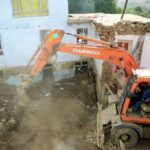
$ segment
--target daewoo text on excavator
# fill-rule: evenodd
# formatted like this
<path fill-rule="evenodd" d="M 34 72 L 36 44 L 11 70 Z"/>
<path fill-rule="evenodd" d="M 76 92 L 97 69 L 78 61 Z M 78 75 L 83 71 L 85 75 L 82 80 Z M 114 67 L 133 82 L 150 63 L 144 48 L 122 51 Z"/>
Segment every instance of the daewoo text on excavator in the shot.
<path fill-rule="evenodd" d="M 58 30 L 56 29 L 49 33 L 42 44 L 39 47 L 30 60 L 28 64 L 29 66 L 40 51 L 40 53 L 34 65 L 30 72 L 30 76 L 27 81 L 20 85 L 18 93 L 23 93 L 27 88 L 33 77 L 37 75 L 49 61 L 49 60 L 57 51 L 77 55 L 84 56 L 90 58 L 99 59 L 110 62 L 116 65 L 124 71 L 124 74 L 126 85 L 122 95 L 122 98 L 118 99 L 111 95 L 109 96 L 107 104 L 108 104 L 105 108 L 98 102 L 97 123 L 97 146 L 102 147 L 105 141 L 105 129 L 110 126 L 111 131 L 111 135 L 113 142 L 118 146 L 121 140 L 124 143 L 125 147 L 133 147 L 137 143 L 140 138 L 150 138 L 150 105 L 146 104 L 142 105 L 140 114 L 130 112 L 129 110 L 132 106 L 132 99 L 131 94 L 135 93 L 140 84 L 145 83 L 150 83 L 150 70 L 140 68 L 134 59 L 130 54 L 119 47 L 113 47 L 111 43 L 91 38 L 81 35 L 77 35 L 66 33 L 62 30 Z M 61 42 L 63 38 L 64 34 L 71 35 L 69 36 L 74 36 L 79 39 L 86 40 L 92 42 L 97 45 L 72 44 L 62 43 Z"/>

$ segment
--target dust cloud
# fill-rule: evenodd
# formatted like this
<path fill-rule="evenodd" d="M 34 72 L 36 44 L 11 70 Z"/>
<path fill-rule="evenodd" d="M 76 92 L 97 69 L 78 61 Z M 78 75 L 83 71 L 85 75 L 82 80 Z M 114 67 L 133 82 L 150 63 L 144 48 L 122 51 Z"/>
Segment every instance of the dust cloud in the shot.
<path fill-rule="evenodd" d="M 89 144 L 86 141 L 86 137 L 88 130 L 95 127 L 95 118 L 96 118 L 95 114 L 88 111 L 81 105 L 76 101 L 76 97 L 72 95 L 74 93 L 68 93 L 70 86 L 78 86 L 75 88 L 79 88 L 79 84 L 77 85 L 68 85 L 61 87 L 57 87 L 52 84 L 45 85 L 44 83 L 40 83 L 40 84 L 33 87 L 29 92 L 29 97 L 31 101 L 29 106 L 24 110 L 24 115 L 20 124 L 19 130 L 14 135 L 8 146 L 8 150 L 77 150 L 75 149 L 82 150 L 95 150 L 97 149 L 95 145 Z M 83 88 L 85 87 L 80 87 Z"/>

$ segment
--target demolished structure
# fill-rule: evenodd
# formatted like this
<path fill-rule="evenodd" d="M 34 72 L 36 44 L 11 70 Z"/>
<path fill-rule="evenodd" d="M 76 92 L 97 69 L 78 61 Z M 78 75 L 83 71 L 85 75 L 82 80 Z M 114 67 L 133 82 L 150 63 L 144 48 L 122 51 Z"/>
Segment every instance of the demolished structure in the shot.
<path fill-rule="evenodd" d="M 116 43 L 118 46 L 122 47 L 130 53 L 136 60 L 139 65 L 145 68 L 150 68 L 150 65 L 147 63 L 149 59 L 150 55 L 149 51 L 150 35 L 149 36 L 150 30 L 150 19 L 145 18 L 138 16 L 129 14 L 125 14 L 124 17 L 123 21 L 120 21 L 120 15 L 118 14 L 105 14 L 100 13 L 96 14 L 76 14 L 70 15 L 68 22 L 70 24 L 83 24 L 84 26 L 87 24 L 91 24 L 95 30 L 95 32 L 96 36 L 102 40 L 111 42 L 115 47 Z M 97 78 L 97 90 L 101 90 L 100 95 L 98 95 L 99 100 L 101 101 L 106 93 L 108 91 L 112 88 L 114 77 L 112 77 L 112 72 L 114 67 L 112 64 L 98 60 L 94 60 L 95 72 L 96 70 Z"/>
<path fill-rule="evenodd" d="M 79 34 L 94 38 L 95 39 L 100 39 L 104 41 L 110 41 L 112 47 L 118 46 L 129 52 L 136 60 L 139 65 L 146 68 L 150 68 L 150 64 L 147 63 L 150 57 L 149 49 L 150 43 L 150 34 L 149 36 L 150 28 L 150 19 L 145 18 L 134 15 L 128 14 L 125 15 L 124 21 L 120 22 L 120 14 L 105 14 L 101 13 L 93 14 L 78 14 L 74 15 L 70 14 L 68 18 L 67 1 L 62 1 L 61 4 L 63 5 L 56 6 L 54 0 L 51 0 L 46 10 L 46 16 L 34 18 L 21 16 L 21 12 L 19 12 L 20 17 L 15 18 L 15 14 L 11 15 L 12 11 L 10 3 L 4 1 L 4 6 L 9 6 L 9 14 L 5 17 L 0 18 L 2 21 L 0 24 L 0 28 L 2 43 L 0 40 L 1 56 L 0 63 L 2 74 L 9 84 L 16 84 L 16 79 L 19 83 L 21 81 L 16 78 L 16 74 L 23 70 L 31 55 L 35 50 L 37 46 L 44 38 L 47 32 L 55 28 L 63 29 L 66 33 L 70 33 L 73 35 Z M 40 81 L 44 78 L 45 74 L 49 73 L 53 75 L 55 82 L 64 79 L 73 77 L 79 72 L 87 72 L 88 79 L 89 85 L 84 80 L 80 83 L 85 85 L 80 89 L 78 89 L 79 97 L 76 97 L 77 94 L 75 94 L 75 99 L 84 107 L 89 110 L 93 110 L 90 106 L 86 106 L 80 102 L 80 96 L 82 89 L 88 86 L 88 92 L 93 94 L 92 98 L 96 101 L 94 101 L 95 105 L 98 97 L 99 102 L 105 107 L 107 104 L 108 95 L 118 94 L 118 95 L 122 92 L 124 85 L 122 77 L 122 72 L 118 72 L 121 74 L 115 74 L 115 79 L 113 75 L 118 68 L 114 65 L 97 59 L 93 60 L 87 58 L 81 57 L 85 55 L 78 56 L 65 54 L 58 52 L 48 63 L 44 68 L 37 80 Z M 84 45 L 92 43 L 86 40 L 87 39 L 82 40 L 78 37 L 68 38 L 62 39 L 68 43 L 73 43 L 81 46 Z M 48 96 L 47 101 L 51 94 L 48 90 L 42 89 L 42 94 L 38 93 L 35 99 L 44 96 Z M 74 52 L 79 53 L 81 52 L 90 54 L 89 53 L 93 54 L 93 52 L 84 50 L 82 51 L 75 48 Z M 50 9 L 53 11 L 52 7 L 55 10 L 58 10 L 59 14 L 52 14 L 47 11 Z M 64 87 L 58 86 L 58 93 L 64 90 Z M 2 12 L 6 15 L 6 10 L 1 9 Z M 63 84 L 68 84 L 72 85 L 75 83 L 61 83 Z M 65 6 L 65 10 L 61 10 L 62 6 Z M 53 16 L 59 16 L 59 18 L 53 18 Z M 61 85 L 60 83 L 56 83 L 56 85 Z M 53 37 L 57 38 L 57 34 Z M 68 95 L 72 95 L 68 91 Z M 39 104 L 37 104 L 39 108 L 41 109 Z M 99 55 L 99 52 L 94 53 Z M 32 89 L 30 94 L 32 95 Z M 85 100 L 89 100 L 86 97 Z M 50 101 L 48 104 L 50 107 Z M 92 101 L 90 105 L 93 105 Z M 82 127 L 82 124 L 78 125 Z M 8 25 L 9 19 L 10 23 Z M 11 79 L 14 74 L 13 79 Z"/>

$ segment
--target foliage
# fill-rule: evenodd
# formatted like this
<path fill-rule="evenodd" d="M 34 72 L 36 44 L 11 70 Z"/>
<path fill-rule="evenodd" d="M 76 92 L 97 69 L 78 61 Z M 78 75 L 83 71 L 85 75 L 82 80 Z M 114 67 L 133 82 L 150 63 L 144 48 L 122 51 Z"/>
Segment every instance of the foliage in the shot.
<path fill-rule="evenodd" d="M 143 10 L 139 5 L 138 7 L 132 8 L 128 8 L 126 12 L 127 13 L 133 14 L 145 17 L 150 18 L 150 10 L 145 10 L 147 9 Z M 140 9 L 141 9 L 141 10 L 140 11 Z"/>
<path fill-rule="evenodd" d="M 69 0 L 69 13 L 92 13 L 96 12 L 111 13 L 115 13 L 116 11 L 116 0 Z"/>
<path fill-rule="evenodd" d="M 94 1 L 92 0 L 69 0 L 69 13 L 90 13 L 94 12 Z"/>
<path fill-rule="evenodd" d="M 123 8 L 117 7 L 116 9 L 116 13 L 119 14 L 121 14 L 123 10 L 121 9 Z"/>
<path fill-rule="evenodd" d="M 142 13 L 143 12 L 141 7 L 139 6 L 137 6 L 137 8 L 136 6 L 134 10 L 138 13 Z"/>
<path fill-rule="evenodd" d="M 112 13 L 116 13 L 116 0 L 95 0 L 95 12 Z"/>
<path fill-rule="evenodd" d="M 116 6 L 117 2 L 117 0 L 69 0 L 69 13 L 92 13 L 96 12 L 97 13 L 101 12 L 104 13 L 117 13 L 121 14 L 123 10 L 121 9 L 124 9 Z M 140 6 L 135 5 L 137 6 L 132 8 L 130 7 L 127 8 L 126 13 L 134 14 L 139 15 L 141 16 L 150 18 L 150 9 L 146 7 Z"/>

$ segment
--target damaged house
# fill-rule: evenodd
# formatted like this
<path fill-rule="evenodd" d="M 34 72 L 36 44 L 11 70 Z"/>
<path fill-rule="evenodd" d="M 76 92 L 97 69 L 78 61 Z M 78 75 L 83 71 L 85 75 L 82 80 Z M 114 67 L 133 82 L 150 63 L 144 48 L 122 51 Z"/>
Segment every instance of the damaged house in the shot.
<path fill-rule="evenodd" d="M 43 1 L 37 0 L 26 1 L 16 0 L 8 0 L 6 1 L 0 1 L 0 48 L 1 52 L 0 55 L 0 63 L 1 77 L 7 77 L 13 72 L 9 70 L 19 70 L 21 66 L 26 66 L 29 60 L 40 44 L 44 38 L 47 33 L 54 29 L 61 29 L 71 33 L 77 34 L 81 34 L 83 33 L 89 36 L 94 37 L 95 33 L 94 27 L 93 29 L 90 24 L 85 26 L 81 24 L 82 25 L 75 25 L 73 26 L 68 24 L 68 0 L 64 0 L 59 2 L 59 6 L 55 0 L 41 0 Z M 81 57 L 62 53 L 58 53 L 56 58 L 54 58 L 54 62 L 72 62 L 74 64 L 75 61 L 81 60 Z M 66 37 L 62 40 L 69 43 L 76 43 L 79 41 L 75 38 Z M 74 69 L 69 71 L 62 71 L 63 77 L 71 77 L 74 73 Z M 59 75 L 59 71 L 54 71 L 54 76 L 57 78 L 61 78 Z M 56 65 L 55 63 L 56 70 L 60 70 L 61 68 L 60 64 Z M 66 67 L 69 67 L 67 63 Z M 65 65 L 63 69 L 65 70 Z M 79 65 L 80 67 L 80 62 Z"/>
<path fill-rule="evenodd" d="M 56 5 L 56 2 L 53 0 L 43 0 L 42 2 L 39 0 L 33 0 L 30 2 L 24 2 L 20 0 L 9 0 L 7 1 L 1 1 L 0 10 L 0 48 L 1 52 L 0 60 L 1 76 L 7 73 L 8 68 L 20 68 L 20 66 L 25 66 L 30 58 L 33 54 L 48 32 L 54 29 L 62 29 L 66 32 L 74 34 L 82 34 L 94 38 L 105 40 L 112 42 L 117 42 L 119 46 L 123 47 L 127 50 L 133 54 L 138 61 L 141 66 L 146 68 L 150 68 L 150 64 L 147 63 L 150 53 L 148 52 L 150 40 L 149 32 L 150 28 L 150 19 L 144 18 L 139 16 L 128 14 L 124 15 L 124 20 L 120 22 L 120 14 L 105 14 L 101 13 L 93 14 L 68 14 L 68 1 L 66 0 L 60 2 L 60 5 Z M 81 62 L 76 64 L 80 67 L 87 64 L 85 58 L 68 54 L 61 53 L 59 52 L 56 58 L 53 59 L 53 63 L 55 68 L 53 71 L 54 75 L 58 80 L 64 77 L 70 77 L 74 75 L 75 71 L 75 65 L 77 61 Z M 101 76 L 102 68 L 102 60 L 95 60 L 95 62 L 98 74 Z M 71 37 L 71 38 L 66 36 L 63 40 L 63 42 L 72 43 L 78 43 L 78 39 Z M 83 44 L 90 44 L 86 39 Z M 74 66 L 72 70 L 70 63 Z M 59 73 L 63 74 L 63 77 Z M 83 64 L 82 61 L 86 63 Z M 59 64 L 56 62 L 61 62 Z M 67 69 L 70 68 L 70 71 Z"/>
<path fill-rule="evenodd" d="M 59 1 L 53 0 L 0 0 L 0 76 L 3 80 L 0 79 L 0 133 L 0 149 L 13 149 L 17 150 L 26 149 L 33 149 L 37 150 L 46 149 L 60 149 L 69 150 L 74 149 L 83 150 L 88 149 L 92 150 L 101 149 L 114 150 L 131 146 L 135 149 L 149 148 L 149 140 L 144 139 L 143 145 L 140 138 L 150 137 L 150 130 L 149 126 L 150 122 L 149 109 L 149 105 L 143 106 L 142 111 L 135 114 L 132 111 L 133 103 L 134 99 L 130 98 L 135 94 L 142 83 L 150 83 L 150 70 L 139 68 L 139 66 L 150 69 L 149 59 L 150 55 L 149 49 L 150 43 L 150 19 L 141 17 L 136 15 L 126 14 L 121 22 L 120 20 L 121 14 L 105 14 L 101 13 L 85 14 L 68 14 L 68 0 L 63 0 Z M 100 58 L 112 62 L 112 63 L 100 60 Z M 125 51 L 131 54 L 136 61 L 129 55 Z M 145 100 L 140 98 L 142 102 Z M 147 84 L 144 84 L 147 88 Z"/>
<path fill-rule="evenodd" d="M 149 51 L 150 35 L 150 19 L 130 14 L 125 14 L 124 17 L 123 21 L 120 21 L 120 14 L 107 14 L 98 13 L 94 14 L 80 14 L 70 15 L 69 20 L 69 24 L 91 24 L 91 25 L 95 31 L 95 37 L 105 41 L 109 41 L 110 42 L 114 45 L 116 45 L 123 48 L 124 50 L 129 52 L 136 60 L 141 67 L 146 68 L 150 68 L 150 64 L 148 63 L 150 55 Z M 112 93 L 108 85 L 112 85 L 112 74 L 114 66 L 110 63 L 104 62 L 104 64 L 102 60 L 96 60 L 95 58 L 94 62 L 94 66 L 97 76 L 97 90 L 101 92 L 100 96 L 98 93 L 98 99 L 100 100 L 104 99 L 103 96 L 105 95 L 106 89 L 110 92 Z"/>

